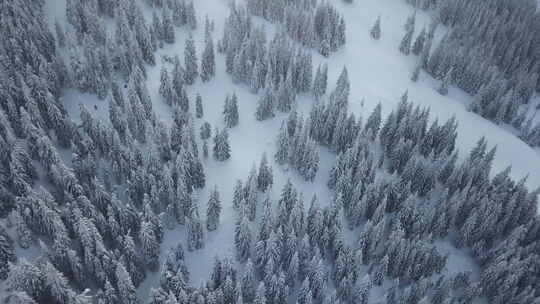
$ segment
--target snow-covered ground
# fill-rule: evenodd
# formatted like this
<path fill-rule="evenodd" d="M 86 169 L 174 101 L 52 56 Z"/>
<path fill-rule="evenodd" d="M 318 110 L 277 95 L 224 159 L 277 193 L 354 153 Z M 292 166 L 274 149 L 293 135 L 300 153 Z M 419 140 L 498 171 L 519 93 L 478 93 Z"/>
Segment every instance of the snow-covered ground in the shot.
<path fill-rule="evenodd" d="M 407 57 L 398 51 L 398 45 L 404 33 L 403 26 L 407 17 L 413 13 L 413 8 L 403 0 L 357 0 L 352 5 L 339 0 L 331 0 L 345 17 L 347 26 L 347 43 L 343 48 L 326 59 L 314 51 L 314 68 L 322 61 L 328 62 L 329 72 L 328 82 L 331 89 L 343 67 L 347 67 L 351 84 L 350 110 L 366 118 L 379 101 L 383 103 L 383 116 L 394 109 L 405 90 L 409 90 L 409 99 L 417 104 L 430 107 L 432 117 L 444 121 L 453 116 L 459 121 L 457 144 L 463 158 L 481 136 L 485 136 L 490 145 L 498 145 L 498 152 L 493 164 L 493 172 L 498 172 L 511 164 L 513 177 L 518 179 L 529 173 L 528 185 L 532 188 L 540 186 L 540 154 L 519 139 L 512 132 L 465 110 L 472 97 L 455 88 L 451 88 L 448 96 L 442 96 L 435 91 L 439 83 L 423 72 L 416 84 L 409 80 L 418 58 L 411 54 Z M 205 213 L 209 193 L 217 184 L 223 205 L 219 229 L 205 236 L 205 249 L 186 254 L 192 283 L 197 286 L 199 281 L 208 278 L 215 256 L 233 255 L 233 236 L 235 213 L 232 208 L 233 187 L 237 179 L 245 180 L 253 165 L 257 166 L 265 151 L 274 168 L 274 185 L 269 194 L 274 199 L 278 198 L 282 187 L 289 177 L 304 196 L 307 204 L 315 193 L 323 207 L 331 198 L 331 193 L 326 186 L 329 171 L 336 155 L 321 147 L 321 166 L 314 183 L 307 183 L 292 170 L 288 171 L 274 163 L 275 141 L 278 130 L 286 115 L 280 114 L 270 120 L 259 122 L 254 117 L 258 96 L 253 94 L 243 85 L 235 84 L 225 71 L 223 54 L 217 54 L 216 76 L 209 83 L 203 83 L 199 80 L 187 90 L 194 109 L 195 94 L 200 93 L 203 99 L 204 117 L 196 120 L 196 131 L 203 121 L 207 121 L 213 126 L 223 127 L 222 109 L 226 94 L 236 92 L 239 102 L 240 124 L 229 132 L 232 151 L 231 159 L 223 163 L 210 158 L 203 160 L 206 174 L 206 187 L 198 193 L 201 214 Z M 152 97 L 154 109 L 160 119 L 170 124 L 173 110 L 160 99 L 158 92 L 161 66 L 165 63 L 160 59 L 162 55 L 178 55 L 183 59 L 184 43 L 189 31 L 185 28 L 176 28 L 176 44 L 167 45 L 156 53 L 157 65 L 148 69 L 147 85 Z M 199 26 L 194 35 L 199 58 L 203 47 L 203 19 L 205 15 L 215 22 L 214 41 L 221 38 L 224 21 L 229 9 L 227 0 L 199 0 L 194 2 L 199 20 Z M 74 90 L 67 90 L 63 98 L 66 107 L 74 121 L 79 119 L 79 103 L 83 102 L 96 117 L 104 120 L 108 119 L 107 103 L 93 95 L 81 94 Z M 168 248 L 185 239 L 185 227 L 179 227 L 167 233 L 162 244 L 161 256 L 166 256 Z M 65 21 L 65 1 L 48 1 L 48 12 L 53 23 L 55 18 Z M 460 265 L 459 270 L 474 268 L 474 263 L 467 254 L 450 258 L 449 265 Z M 158 285 L 158 273 L 150 274 L 139 290 L 140 297 L 145 300 L 150 287 Z M 372 40 L 368 33 L 378 15 L 381 15 L 382 37 L 379 41 Z M 298 101 L 299 112 L 307 113 L 314 100 L 307 96 L 299 96 Z M 416 33 L 429 24 L 429 17 L 419 10 L 416 21 Z M 444 252 L 453 250 L 444 242 L 437 245 Z M 269 30 L 273 27 L 267 24 Z"/>

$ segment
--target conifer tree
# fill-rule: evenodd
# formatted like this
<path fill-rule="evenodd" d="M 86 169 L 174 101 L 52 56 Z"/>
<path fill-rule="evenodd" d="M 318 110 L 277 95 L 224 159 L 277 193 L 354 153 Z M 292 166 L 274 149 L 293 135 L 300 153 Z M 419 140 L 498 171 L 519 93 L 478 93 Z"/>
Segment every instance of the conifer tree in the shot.
<path fill-rule="evenodd" d="M 373 140 L 377 137 L 381 124 L 381 114 L 382 106 L 380 102 L 379 102 L 368 119 L 365 126 L 365 130 L 368 135 Z"/>
<path fill-rule="evenodd" d="M 198 118 L 202 118 L 204 114 L 203 111 L 202 97 L 201 96 L 198 92 L 197 94 L 196 99 L 196 117 Z"/>
<path fill-rule="evenodd" d="M 203 148 L 202 146 L 203 152 L 203 156 L 204 158 L 208 158 L 209 154 L 208 145 L 207 140 L 204 140 L 203 143 Z"/>
<path fill-rule="evenodd" d="M 289 137 L 285 123 L 283 122 L 281 126 L 280 130 L 276 144 L 277 146 L 277 150 L 274 156 L 275 159 L 278 164 L 283 165 L 288 161 L 289 141 Z"/>
<path fill-rule="evenodd" d="M 247 216 L 243 210 L 240 210 L 239 218 L 236 223 L 234 239 L 235 240 L 236 254 L 239 261 L 243 263 L 243 262 L 247 261 L 250 255 L 251 246 L 252 238 L 251 230 L 249 220 Z"/>
<path fill-rule="evenodd" d="M 257 180 L 257 186 L 260 191 L 265 192 L 273 183 L 273 177 L 272 168 L 268 163 L 267 156 L 266 158 L 266 153 L 264 153 L 261 159 Z"/>
<path fill-rule="evenodd" d="M 170 10 L 165 5 L 162 10 L 162 24 L 163 38 L 165 42 L 171 44 L 175 42 L 175 31 L 171 14 Z"/>
<path fill-rule="evenodd" d="M 420 59 L 414 69 L 411 77 L 411 81 L 416 82 L 417 82 L 422 68 L 422 60 Z"/>
<path fill-rule="evenodd" d="M 132 282 L 129 274 L 124 266 L 119 262 L 117 262 L 116 267 L 116 278 L 117 284 L 120 303 L 125 304 L 139 304 L 136 293 L 136 289 Z"/>
<path fill-rule="evenodd" d="M 380 16 L 379 16 L 376 21 L 372 28 L 371 29 L 370 34 L 373 39 L 378 40 L 380 39 L 381 35 L 381 33 Z"/>
<path fill-rule="evenodd" d="M 201 126 L 200 131 L 200 136 L 202 140 L 206 140 L 210 138 L 211 134 L 211 126 L 208 122 L 204 122 Z"/>
<path fill-rule="evenodd" d="M 191 251 L 201 249 L 204 247 L 204 243 L 203 236 L 204 236 L 203 227 L 199 217 L 199 213 L 197 207 L 194 205 L 190 211 L 190 214 L 187 220 L 187 238 L 188 250 Z"/>
<path fill-rule="evenodd" d="M 241 204 L 244 198 L 244 188 L 241 180 L 237 180 L 234 188 L 233 195 L 233 207 L 235 210 L 239 210 L 242 207 Z"/>
<path fill-rule="evenodd" d="M 195 30 L 197 27 L 197 19 L 195 10 L 194 6 L 193 1 L 191 1 L 187 4 L 186 9 L 186 21 L 189 26 L 191 30 Z"/>
<path fill-rule="evenodd" d="M 419 55 L 422 51 L 424 48 L 424 46 L 426 38 L 426 30 L 424 27 L 421 32 L 418 36 L 413 45 L 412 50 L 413 54 L 415 55 Z"/>
<path fill-rule="evenodd" d="M 184 61 L 185 69 L 184 80 L 186 84 L 191 85 L 193 84 L 195 80 L 198 76 L 198 62 L 196 50 L 192 34 L 190 33 L 186 41 L 184 52 Z"/>
<path fill-rule="evenodd" d="M 318 99 L 323 95 L 326 93 L 327 85 L 327 78 L 328 68 L 326 63 L 323 64 L 318 66 L 314 81 L 313 88 L 313 95 L 314 95 L 316 99 Z"/>
<path fill-rule="evenodd" d="M 225 125 L 229 128 L 236 127 L 234 126 L 238 125 L 239 120 L 238 105 L 238 101 L 237 97 L 235 93 L 233 93 L 232 96 L 227 95 L 226 99 L 225 100 L 223 112 Z"/>
<path fill-rule="evenodd" d="M 224 161 L 230 158 L 230 151 L 229 138 L 227 128 L 225 128 L 220 131 L 216 128 L 214 138 L 213 154 L 214 158 L 215 158 L 220 161 Z"/>
<path fill-rule="evenodd" d="M 10 262 L 14 262 L 16 260 L 15 251 L 13 246 L 13 242 L 3 227 L 0 227 L 0 279 L 4 280 L 7 276 L 9 271 L 9 267 L 8 266 Z"/>
<path fill-rule="evenodd" d="M 267 87 L 264 93 L 259 100 L 258 103 L 255 115 L 257 120 L 261 121 L 264 120 L 271 118 L 275 116 L 274 111 L 274 102 L 273 97 L 274 93 L 271 87 Z"/>
<path fill-rule="evenodd" d="M 209 200 L 207 204 L 207 229 L 210 231 L 216 230 L 219 223 L 219 219 L 222 207 L 221 206 L 221 202 L 219 197 L 219 193 L 216 186 L 210 196 Z"/>
<path fill-rule="evenodd" d="M 56 37 L 58 42 L 58 46 L 61 48 L 64 48 L 66 44 L 66 38 L 64 30 L 56 18 L 55 23 L 55 27 Z"/>
<path fill-rule="evenodd" d="M 214 49 L 213 40 L 210 33 L 206 31 L 205 43 L 205 47 L 202 54 L 201 65 L 201 78 L 203 82 L 209 81 L 215 74 L 215 56 Z"/>
<path fill-rule="evenodd" d="M 437 91 L 442 95 L 444 96 L 448 94 L 448 90 L 450 83 L 451 85 L 453 69 L 452 67 L 447 73 L 444 78 L 440 86 Z"/>
<path fill-rule="evenodd" d="M 159 244 L 157 238 L 150 222 L 142 221 L 139 233 L 139 239 L 141 244 L 144 257 L 146 264 L 152 269 L 156 269 L 158 265 L 159 261 Z"/>
<path fill-rule="evenodd" d="M 400 52 L 406 55 L 408 55 L 410 52 L 413 34 L 414 34 L 414 25 L 407 27 L 406 32 L 400 44 L 399 48 Z"/>

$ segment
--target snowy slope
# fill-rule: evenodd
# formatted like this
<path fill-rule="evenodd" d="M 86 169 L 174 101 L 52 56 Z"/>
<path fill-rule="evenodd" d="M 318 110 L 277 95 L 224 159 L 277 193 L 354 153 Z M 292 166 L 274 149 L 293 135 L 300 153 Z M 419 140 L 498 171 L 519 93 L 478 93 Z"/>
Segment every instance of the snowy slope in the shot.
<path fill-rule="evenodd" d="M 402 0 L 358 0 L 351 4 L 347 4 L 340 0 L 332 0 L 346 18 L 347 26 L 347 42 L 344 48 L 333 54 L 327 59 L 314 52 L 314 66 L 325 60 L 329 67 L 329 87 L 333 86 L 343 66 L 347 66 L 351 83 L 350 110 L 366 118 L 380 100 L 383 105 L 383 116 L 394 109 L 404 91 L 409 89 L 409 100 L 421 105 L 430 106 L 432 117 L 443 121 L 455 115 L 459 122 L 457 145 L 464 156 L 481 136 L 485 136 L 491 145 L 499 145 L 493 168 L 494 174 L 511 164 L 513 177 L 519 179 L 530 172 L 529 187 L 540 186 L 540 155 L 510 132 L 466 110 L 465 106 L 470 102 L 471 97 L 457 89 L 451 89 L 448 96 L 440 96 L 435 89 L 439 84 L 425 74 L 421 74 L 419 82 L 414 83 L 409 80 L 417 59 L 412 55 L 406 57 L 397 50 L 403 34 L 403 23 L 414 10 Z M 214 185 L 218 186 L 223 204 L 223 209 L 219 229 L 205 236 L 206 248 L 187 254 L 192 283 L 196 286 L 200 280 L 207 279 L 216 255 L 225 256 L 234 254 L 232 246 L 235 212 L 232 208 L 232 191 L 237 179 L 245 180 L 253 165 L 257 166 L 262 155 L 265 151 L 274 168 L 274 185 L 269 195 L 276 199 L 287 178 L 291 178 L 299 191 L 303 192 L 307 202 L 315 193 L 323 207 L 332 197 L 326 185 L 329 170 L 336 156 L 321 147 L 321 166 L 314 183 L 307 183 L 292 170 L 288 171 L 274 163 L 272 157 L 275 151 L 275 139 L 281 122 L 286 116 L 281 114 L 270 120 L 262 122 L 256 121 L 254 114 L 258 97 L 250 92 L 245 86 L 235 84 L 225 71 L 223 54 L 217 54 L 216 76 L 208 83 L 197 82 L 187 90 L 192 103 L 197 92 L 202 96 L 205 114 L 202 120 L 197 120 L 196 131 L 203 121 L 207 121 L 213 126 L 223 127 L 222 115 L 223 103 L 227 94 L 236 92 L 239 102 L 240 124 L 229 131 L 232 150 L 232 158 L 225 162 L 218 162 L 211 158 L 203 161 L 207 179 L 205 188 L 198 193 L 201 214 L 205 211 L 209 193 Z M 148 69 L 147 85 L 152 97 L 154 108 L 160 119 L 170 124 L 172 111 L 161 99 L 158 94 L 160 69 L 163 64 L 160 56 L 177 54 L 183 59 L 184 43 L 188 33 L 186 28 L 176 28 L 176 43 L 157 50 L 157 65 Z M 85 103 L 96 117 L 104 120 L 108 117 L 106 101 L 99 100 L 93 95 L 84 95 L 69 89 L 64 96 L 64 102 L 72 118 L 77 121 L 79 117 L 79 102 Z M 199 18 L 207 15 L 215 22 L 214 40 L 221 39 L 223 24 L 228 11 L 227 0 L 197 0 L 195 4 Z M 165 256 L 168 249 L 185 238 L 185 227 L 179 227 L 167 233 L 161 246 L 161 257 Z M 51 20 L 64 20 L 65 10 L 63 1 L 48 1 Z M 150 287 L 158 285 L 158 273 L 150 274 L 139 290 L 140 297 L 145 300 Z M 367 33 L 378 15 L 381 15 L 382 39 L 374 42 Z M 203 33 L 202 18 L 198 19 L 200 25 L 194 33 L 199 59 L 203 46 Z M 300 112 L 308 113 L 313 100 L 306 96 L 300 96 L 298 100 Z M 467 269 L 475 264 L 465 254 L 450 263 Z M 428 16 L 421 12 L 417 14 L 417 32 L 429 23 Z M 268 30 L 273 28 L 267 24 Z"/>

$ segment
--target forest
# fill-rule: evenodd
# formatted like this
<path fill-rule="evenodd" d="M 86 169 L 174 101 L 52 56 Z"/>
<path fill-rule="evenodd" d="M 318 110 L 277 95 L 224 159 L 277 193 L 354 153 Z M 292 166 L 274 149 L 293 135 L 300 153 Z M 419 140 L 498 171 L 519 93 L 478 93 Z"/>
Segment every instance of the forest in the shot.
<path fill-rule="evenodd" d="M 540 302 L 540 220 L 538 209 L 537 159 L 522 158 L 530 175 L 519 168 L 520 151 L 530 148 L 540 159 L 540 122 L 536 117 L 540 87 L 540 17 L 534 0 L 368 0 L 181 0 L 0 0 L 0 303 L 13 304 L 384 304 L 534 304 Z M 358 40 L 378 47 L 382 55 L 407 64 L 405 81 L 387 78 L 380 91 L 401 90 L 391 103 L 384 95 L 368 100 L 358 93 L 373 71 L 366 67 L 361 78 L 353 58 L 367 47 Z M 477 118 L 491 128 L 466 146 L 462 126 Z M 504 158 L 511 143 L 489 141 L 502 133 L 520 142 L 510 159 Z M 441 99 L 420 102 L 419 86 Z M 443 102 L 459 103 L 463 111 L 453 113 Z M 360 18 L 360 11 L 369 11 L 370 20 Z M 380 13 L 398 8 L 394 16 Z M 368 61 L 384 61 L 375 54 Z"/>

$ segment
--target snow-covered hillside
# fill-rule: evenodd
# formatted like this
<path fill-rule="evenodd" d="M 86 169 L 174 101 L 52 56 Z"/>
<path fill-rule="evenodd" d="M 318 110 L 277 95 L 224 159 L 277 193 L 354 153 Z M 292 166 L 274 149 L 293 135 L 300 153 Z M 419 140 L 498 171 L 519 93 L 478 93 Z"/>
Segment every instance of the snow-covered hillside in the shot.
<path fill-rule="evenodd" d="M 170 303 L 302 303 L 402 303 L 450 303 L 446 298 L 468 303 L 506 303 L 515 296 L 517 303 L 532 303 L 539 283 L 528 278 L 537 278 L 537 242 L 536 189 L 540 184 L 540 153 L 521 140 L 510 127 L 498 125 L 466 109 L 474 98 L 453 85 L 445 97 L 436 90 L 441 83 L 422 71 L 417 82 L 410 81 L 420 57 L 398 51 L 407 19 L 415 15 L 416 35 L 432 23 L 433 10 L 416 10 L 404 0 L 328 1 L 346 24 L 346 42 L 326 57 L 317 49 L 289 42 L 312 60 L 313 79 L 318 66 L 328 65 L 327 93 L 317 101 L 310 90 L 296 93 L 293 107 L 305 121 L 305 140 L 299 123 L 295 133 L 289 133 L 289 160 L 294 140 L 302 160 L 316 162 L 315 179 L 306 178 L 298 164 L 280 164 L 274 156 L 280 152 L 279 139 L 292 116 L 277 110 L 267 120 L 255 117 L 266 89 L 255 90 L 227 69 L 228 50 L 223 41 L 232 20 L 241 20 L 245 5 L 266 1 L 193 0 L 198 27 L 174 26 L 174 43 L 158 42 L 153 65 L 145 61 L 142 84 L 138 83 L 137 63 L 131 62 L 128 75 L 123 76 L 124 62 L 112 69 L 108 80 L 117 82 L 126 105 L 114 104 L 127 129 L 141 129 L 132 119 L 135 94 L 144 120 L 142 134 L 121 133 L 111 120 L 111 102 L 117 102 L 106 80 L 106 98 L 99 99 L 93 88 L 84 93 L 77 86 L 87 74 L 76 71 L 86 63 L 75 64 L 70 42 L 85 50 L 90 44 L 107 55 L 133 51 L 128 47 L 136 45 L 145 51 L 136 20 L 123 42 L 116 41 L 122 22 L 100 11 L 98 21 L 114 45 L 100 46 L 87 15 L 77 16 L 88 21 L 84 38 L 77 39 L 77 29 L 66 16 L 66 8 L 77 6 L 82 0 L 45 1 L 44 16 L 51 32 L 55 32 L 55 21 L 67 30 L 68 44 L 55 50 L 65 60 L 69 76 L 78 79 L 63 83 L 58 99 L 72 123 L 63 126 L 39 121 L 35 114 L 44 106 L 21 106 L 21 130 L 9 131 L 18 127 L 12 121 L 0 130 L 12 165 L 5 171 L 31 172 L 26 163 L 37 173 L 25 179 L 23 191 L 3 179 L 13 189 L 13 211 L 0 222 L 7 232 L 0 231 L 0 245 L 16 239 L 14 256 L 4 257 L 15 265 L 0 290 L 9 303 Z M 193 84 L 182 83 L 190 103 L 188 113 L 179 114 L 181 105 L 167 105 L 162 90 L 164 69 L 173 78 L 175 66 L 171 58 L 178 56 L 183 67 L 186 41 L 193 36 L 200 74 L 202 53 L 206 46 L 205 18 L 212 22 L 210 35 L 215 47 L 215 75 L 205 82 L 198 76 Z M 181 0 L 118 1 L 95 0 L 81 10 L 93 11 L 91 5 L 138 8 L 152 36 L 155 16 L 162 17 L 161 5 L 192 2 Z M 265 44 L 255 61 L 267 63 L 290 60 L 270 57 L 270 41 L 287 27 L 253 15 L 250 29 L 264 28 Z M 340 125 L 353 131 L 332 129 L 329 143 L 313 134 L 331 127 L 314 121 L 316 109 L 329 116 L 342 106 Z M 260 192 L 248 182 L 255 175 L 265 154 L 273 171 L 272 187 Z M 221 161 L 213 156 L 214 128 L 227 129 L 231 157 Z M 217 230 L 207 230 L 207 203 L 217 186 L 221 207 Z M 223 117 L 225 98 L 236 94 L 238 101 L 239 124 L 227 128 Z M 256 266 L 249 281 L 249 268 L 239 255 L 240 242 L 250 243 L 249 257 Z M 203 156 L 204 141 L 198 134 L 205 121 L 211 125 L 208 157 Z M 281 0 L 288 8 L 314 10 L 314 1 Z M 292 77 L 291 66 L 275 78 L 274 93 Z M 191 182 L 197 164 L 203 164 L 204 187 Z M 255 193 L 256 217 L 247 222 L 250 193 Z M 378 16 L 381 23 L 381 38 L 375 41 L 369 33 Z M 62 129 L 74 128 L 69 147 L 61 145 Z M 434 48 L 450 29 L 440 25 L 434 34 Z M 238 180 L 244 184 L 240 206 L 234 207 Z M 201 96 L 204 116 L 195 118 L 196 96 Z M 188 248 L 202 230 L 202 248 Z M 14 114 L 7 102 L 0 118 Z M 243 229 L 251 230 L 250 242 L 242 238 Z M 17 148 L 30 151 L 18 160 Z M 345 133 L 342 146 L 337 142 L 338 132 Z M 519 267 L 515 279 L 506 270 Z M 162 147 L 173 154 L 168 158 L 160 154 Z M 146 87 L 151 107 L 144 100 L 145 91 L 139 87 Z M 29 94 L 33 96 L 37 86 L 30 82 Z M 348 112 L 355 122 L 345 127 Z M 295 212 L 294 207 L 303 205 L 302 216 Z M 179 244 L 184 254 L 172 255 Z M 165 145 L 158 130 L 166 130 Z M 250 38 L 239 44 L 244 52 Z M 292 226 L 301 217 L 302 229 Z M 250 77 L 255 62 L 248 61 Z M 495 157 L 487 151 L 497 145 Z M 267 198 L 273 208 L 264 210 Z M 383 106 L 377 120 L 377 108 L 379 103 Z M 512 171 L 498 174 L 510 165 Z M 190 275 L 180 273 L 185 265 Z M 458 129 L 452 130 L 454 116 Z M 393 140 L 383 137 L 393 132 Z"/>

